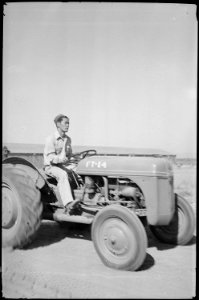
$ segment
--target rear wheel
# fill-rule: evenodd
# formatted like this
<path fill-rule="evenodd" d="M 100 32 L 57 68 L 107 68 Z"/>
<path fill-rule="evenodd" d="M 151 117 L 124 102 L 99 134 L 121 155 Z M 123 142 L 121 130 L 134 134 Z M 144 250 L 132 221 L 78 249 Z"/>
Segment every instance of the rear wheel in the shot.
<path fill-rule="evenodd" d="M 3 247 L 21 248 L 30 242 L 33 238 L 40 224 L 43 207 L 40 198 L 40 192 L 35 186 L 32 180 L 25 171 L 17 167 L 18 166 L 3 165 L 2 195 L 2 243 Z"/>
<path fill-rule="evenodd" d="M 141 222 L 137 216 L 126 208 L 119 206 L 115 205 L 113 206 L 109 206 L 105 208 L 98 212 L 93 222 L 92 227 L 92 239 L 94 243 L 95 248 L 103 263 L 109 267 L 117 269 L 126 270 L 136 270 L 142 265 L 146 255 L 147 242 L 147 238 L 145 230 Z"/>
<path fill-rule="evenodd" d="M 176 207 L 174 215 L 169 225 L 165 226 L 150 226 L 150 228 L 153 234 L 161 241 L 167 243 L 179 245 L 185 245 L 192 239 L 195 228 L 195 218 L 192 207 L 190 205 L 184 198 L 176 194 L 175 195 L 175 203 Z"/>

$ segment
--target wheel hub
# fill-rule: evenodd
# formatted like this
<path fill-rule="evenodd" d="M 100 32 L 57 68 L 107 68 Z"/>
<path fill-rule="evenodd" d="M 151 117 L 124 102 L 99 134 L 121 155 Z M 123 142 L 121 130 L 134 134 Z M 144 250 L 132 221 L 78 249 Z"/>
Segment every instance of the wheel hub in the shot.
<path fill-rule="evenodd" d="M 128 238 L 123 229 L 119 226 L 118 222 L 117 221 L 117 226 L 113 226 L 113 224 L 108 224 L 111 226 L 107 226 L 105 231 L 104 232 L 104 242 L 106 247 L 112 254 L 117 255 L 122 255 L 126 253 L 128 251 L 129 247 L 129 243 Z"/>
<path fill-rule="evenodd" d="M 3 211 L 2 218 L 2 227 L 6 229 L 11 228 L 14 224 L 16 222 L 17 216 L 17 208 L 15 204 L 14 197 L 14 196 L 11 190 L 7 187 L 3 187 L 3 191 L 2 196 L 3 194 L 2 201 L 2 213 Z"/>

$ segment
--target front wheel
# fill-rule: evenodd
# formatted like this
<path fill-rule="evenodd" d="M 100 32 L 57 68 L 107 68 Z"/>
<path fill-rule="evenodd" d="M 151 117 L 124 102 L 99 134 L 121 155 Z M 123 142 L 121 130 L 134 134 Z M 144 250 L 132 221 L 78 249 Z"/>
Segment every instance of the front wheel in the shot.
<path fill-rule="evenodd" d="M 146 255 L 147 242 L 147 238 L 145 230 L 141 222 L 137 216 L 126 208 L 119 206 L 115 205 L 104 208 L 95 216 L 92 226 L 92 238 L 95 248 L 103 263 L 109 267 L 117 269 L 126 270 L 136 270 L 142 265 Z"/>
<path fill-rule="evenodd" d="M 185 245 L 192 239 L 195 228 L 195 218 L 193 210 L 189 203 L 182 197 L 176 194 L 175 195 L 175 203 L 176 207 L 174 215 L 169 225 L 165 226 L 154 226 L 150 225 L 150 228 L 153 234 L 161 241 L 165 243 L 168 243 L 178 245 Z"/>

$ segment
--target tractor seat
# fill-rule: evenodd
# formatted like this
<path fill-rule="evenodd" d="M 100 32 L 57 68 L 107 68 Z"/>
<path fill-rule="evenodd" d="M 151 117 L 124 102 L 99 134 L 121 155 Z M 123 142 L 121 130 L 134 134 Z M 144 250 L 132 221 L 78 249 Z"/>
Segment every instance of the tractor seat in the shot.
<path fill-rule="evenodd" d="M 52 184 L 57 184 L 57 182 L 56 178 L 53 177 L 45 173 L 44 169 L 42 168 L 40 169 L 39 170 L 40 174 L 43 176 L 46 181 Z"/>

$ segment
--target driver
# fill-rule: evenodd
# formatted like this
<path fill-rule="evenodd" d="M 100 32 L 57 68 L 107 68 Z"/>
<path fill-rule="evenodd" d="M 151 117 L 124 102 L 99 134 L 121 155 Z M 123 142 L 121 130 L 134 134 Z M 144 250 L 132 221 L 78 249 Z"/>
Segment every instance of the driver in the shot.
<path fill-rule="evenodd" d="M 69 127 L 69 118 L 62 114 L 60 114 L 55 117 L 54 122 L 57 129 L 55 133 L 47 137 L 45 144 L 44 151 L 44 169 L 46 174 L 56 178 L 58 185 L 57 185 L 63 205 L 66 213 L 70 211 L 70 208 L 73 201 L 73 198 L 69 181 L 68 176 L 65 165 L 69 160 L 72 154 L 71 142 L 71 138 L 67 134 Z"/>

